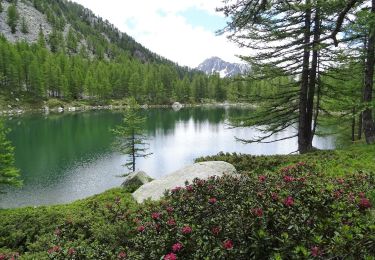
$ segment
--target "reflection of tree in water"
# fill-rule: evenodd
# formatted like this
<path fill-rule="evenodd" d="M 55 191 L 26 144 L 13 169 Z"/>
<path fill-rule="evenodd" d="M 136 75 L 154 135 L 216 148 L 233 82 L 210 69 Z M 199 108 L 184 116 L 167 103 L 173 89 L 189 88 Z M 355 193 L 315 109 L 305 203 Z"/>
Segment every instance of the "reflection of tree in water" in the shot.
<path fill-rule="evenodd" d="M 196 128 L 197 129 L 201 129 L 209 125 L 211 126 L 210 130 L 218 131 L 220 123 L 223 123 L 226 118 L 226 114 L 233 115 L 240 115 L 245 113 L 249 110 L 239 108 L 209 107 L 198 107 L 194 108 L 184 108 L 178 111 L 174 111 L 170 108 L 160 109 L 151 109 L 143 111 L 147 117 L 147 123 L 146 127 L 149 134 L 155 136 L 157 133 L 167 135 L 173 134 L 177 123 L 188 123 L 192 119 Z"/>
<path fill-rule="evenodd" d="M 42 180 L 48 178 L 61 178 L 65 168 L 71 166 L 74 162 L 88 160 L 107 152 L 111 151 L 111 145 L 113 138 L 109 130 L 121 122 L 121 111 L 93 111 L 85 112 L 40 115 L 25 115 L 21 117 L 16 117 L 6 122 L 7 127 L 12 129 L 9 137 L 16 149 L 16 166 L 28 175 L 22 176 L 25 182 L 33 183 L 34 180 Z M 187 128 L 193 121 L 195 128 L 218 132 L 227 115 L 242 115 L 246 110 L 234 108 L 216 108 L 198 107 L 196 108 L 184 108 L 177 112 L 169 108 L 142 110 L 147 117 L 146 126 L 147 135 L 152 136 L 174 134 L 177 124 L 185 124 Z"/>
<path fill-rule="evenodd" d="M 30 115 L 8 121 L 7 126 L 13 129 L 9 136 L 16 148 L 16 163 L 19 168 L 24 169 L 24 172 L 33 172 L 32 176 L 23 176 L 24 180 L 32 182 L 36 175 L 48 177 L 61 174 L 61 169 L 80 159 L 91 158 L 94 153 L 102 152 L 109 149 L 109 144 L 113 138 L 108 131 L 109 127 L 119 123 L 121 119 L 119 115 L 111 113 L 94 112 L 88 113 L 58 114 L 52 114 L 45 117 L 38 115 Z"/>

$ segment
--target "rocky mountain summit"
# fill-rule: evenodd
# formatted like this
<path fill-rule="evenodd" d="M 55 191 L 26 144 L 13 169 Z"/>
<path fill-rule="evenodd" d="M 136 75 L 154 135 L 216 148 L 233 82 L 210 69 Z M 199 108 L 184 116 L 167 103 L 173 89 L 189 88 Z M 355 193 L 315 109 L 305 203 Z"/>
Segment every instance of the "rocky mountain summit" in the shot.
<path fill-rule="evenodd" d="M 202 71 L 209 75 L 216 73 L 219 73 L 221 78 L 228 77 L 232 77 L 238 75 L 244 74 L 249 71 L 249 68 L 247 64 L 233 63 L 227 62 L 218 57 L 212 57 L 208 59 L 207 59 L 198 66 L 197 69 L 198 70 Z"/>

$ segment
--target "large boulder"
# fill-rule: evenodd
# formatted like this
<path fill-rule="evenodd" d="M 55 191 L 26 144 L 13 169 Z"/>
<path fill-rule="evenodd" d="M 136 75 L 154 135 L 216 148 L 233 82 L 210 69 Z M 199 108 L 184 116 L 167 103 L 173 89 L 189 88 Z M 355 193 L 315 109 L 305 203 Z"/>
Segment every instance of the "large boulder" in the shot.
<path fill-rule="evenodd" d="M 120 185 L 124 188 L 136 188 L 141 186 L 154 180 L 143 171 L 135 171 L 137 172 L 133 172 L 128 175 L 126 175 L 124 182 Z"/>
<path fill-rule="evenodd" d="M 178 186 L 184 186 L 186 181 L 192 182 L 196 178 L 203 179 L 207 179 L 212 176 L 216 176 L 220 177 L 225 174 L 230 175 L 236 175 L 237 172 L 234 166 L 228 163 L 221 161 L 210 161 L 206 162 L 202 162 L 187 166 L 160 179 L 145 184 L 138 189 L 132 194 L 136 201 L 140 203 L 149 198 L 153 200 L 157 200 L 161 198 L 166 190 L 170 190 Z"/>

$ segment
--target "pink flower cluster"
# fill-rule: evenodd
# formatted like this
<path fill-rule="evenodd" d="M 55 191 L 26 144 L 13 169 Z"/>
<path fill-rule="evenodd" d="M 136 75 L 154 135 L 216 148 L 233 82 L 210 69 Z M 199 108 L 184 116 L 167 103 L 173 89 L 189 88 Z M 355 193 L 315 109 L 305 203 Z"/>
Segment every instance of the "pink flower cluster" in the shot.
<path fill-rule="evenodd" d="M 68 251 L 68 255 L 72 256 L 72 255 L 76 254 L 76 250 L 73 248 L 69 248 Z"/>
<path fill-rule="evenodd" d="M 117 256 L 118 259 L 125 259 L 127 256 L 127 254 L 123 251 L 121 251 Z"/>
<path fill-rule="evenodd" d="M 293 182 L 295 180 L 294 177 L 286 175 L 283 177 L 283 178 L 286 183 Z"/>
<path fill-rule="evenodd" d="M 54 246 L 47 251 L 49 255 L 50 254 L 51 254 L 59 252 L 61 250 L 60 246 L 56 245 Z"/>
<path fill-rule="evenodd" d="M 156 220 L 160 219 L 161 215 L 162 214 L 158 212 L 154 212 L 154 214 L 153 212 L 151 216 L 152 218 L 152 219 Z"/>
<path fill-rule="evenodd" d="M 294 201 L 293 197 L 289 196 L 288 197 L 284 199 L 283 204 L 288 207 L 292 206 L 294 205 Z"/>
<path fill-rule="evenodd" d="M 260 208 L 253 208 L 251 211 L 252 214 L 258 217 L 262 217 L 263 215 L 263 210 Z"/>
<path fill-rule="evenodd" d="M 190 234 L 192 232 L 192 228 L 191 227 L 186 225 L 186 226 L 183 227 L 181 231 L 182 231 L 183 234 Z"/>
<path fill-rule="evenodd" d="M 177 258 L 177 257 L 174 253 L 170 253 L 166 255 L 165 255 L 163 259 L 166 260 L 176 260 Z"/>
<path fill-rule="evenodd" d="M 367 209 L 372 207 L 370 200 L 366 198 L 361 198 L 359 203 L 359 207 L 362 209 Z"/>
<path fill-rule="evenodd" d="M 172 246 L 172 251 L 174 252 L 178 252 L 182 250 L 183 246 L 181 243 L 178 242 L 176 243 Z"/>
<path fill-rule="evenodd" d="M 266 181 L 266 177 L 267 176 L 262 175 L 258 176 L 259 183 L 260 182 L 265 182 Z"/>
<path fill-rule="evenodd" d="M 221 231 L 221 227 L 217 226 L 213 227 L 212 226 L 211 232 L 215 235 L 217 236 Z"/>
<path fill-rule="evenodd" d="M 233 249 L 234 245 L 233 241 L 229 239 L 228 239 L 223 242 L 223 246 L 226 250 L 230 250 Z"/>

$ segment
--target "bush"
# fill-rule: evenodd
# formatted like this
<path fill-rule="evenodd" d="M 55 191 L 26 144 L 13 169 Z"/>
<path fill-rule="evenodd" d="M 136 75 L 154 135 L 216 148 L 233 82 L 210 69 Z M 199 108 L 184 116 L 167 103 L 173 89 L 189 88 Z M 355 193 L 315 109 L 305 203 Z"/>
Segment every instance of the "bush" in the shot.
<path fill-rule="evenodd" d="M 176 188 L 167 194 L 164 202 L 146 207 L 138 213 L 136 220 L 138 233 L 127 246 L 128 259 L 192 259 L 287 259 L 322 258 L 346 258 L 361 259 L 375 254 L 375 222 L 371 208 L 374 197 L 374 176 L 361 173 L 340 178 L 326 177 L 318 172 L 310 164 L 298 163 L 283 168 L 277 173 L 236 177 L 211 178 L 207 181 L 197 180 L 183 188 Z"/>
<path fill-rule="evenodd" d="M 22 259 L 46 259 L 50 258 L 59 259 L 113 259 L 113 252 L 116 252 L 123 242 L 129 239 L 129 234 L 134 228 L 135 224 L 129 220 L 130 213 L 136 208 L 136 203 L 126 189 L 116 188 L 95 196 L 67 205 L 52 206 L 33 208 L 28 208 L 8 210 L 0 210 L 0 259 L 11 259 L 11 252 L 18 252 L 22 257 Z M 81 258 L 84 254 L 87 258 Z M 106 255 L 110 257 L 103 258 Z"/>

